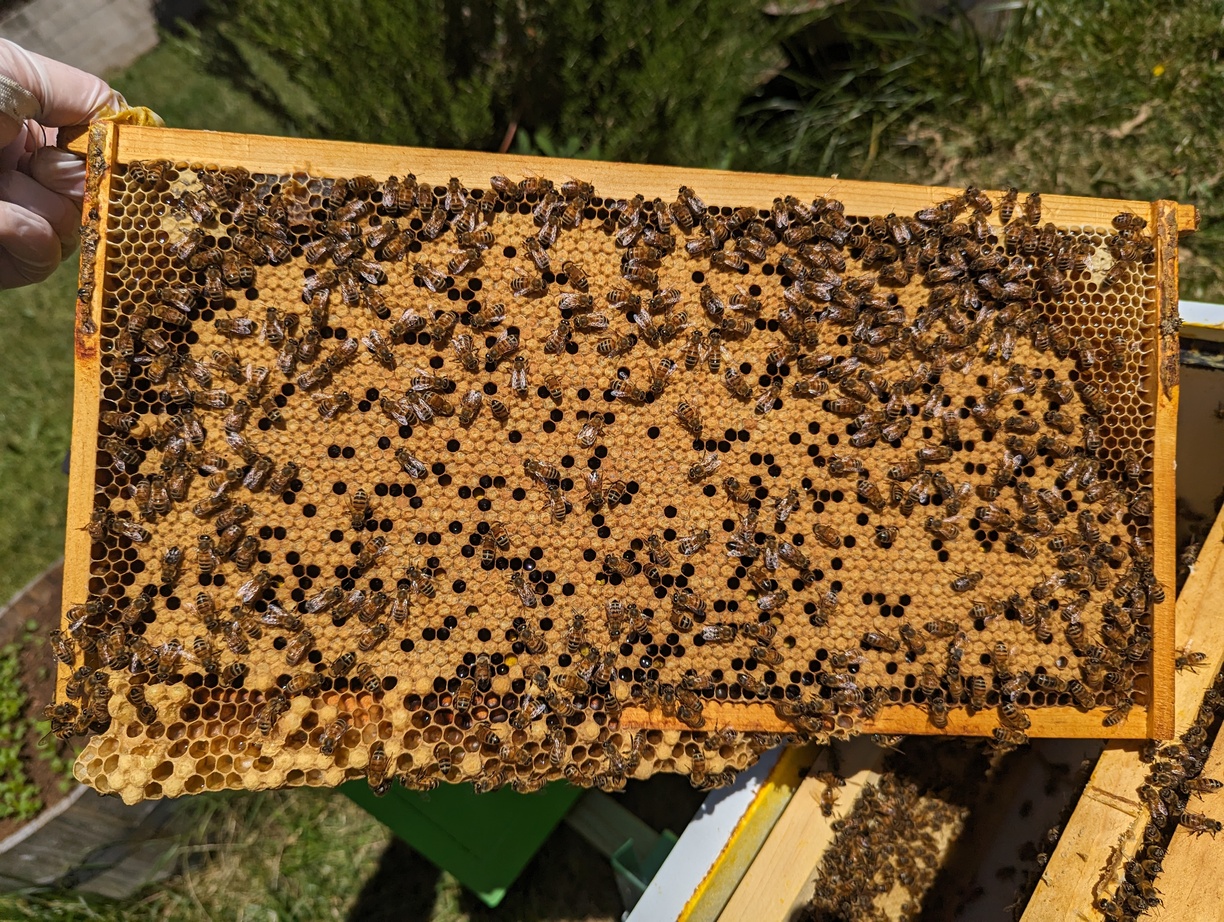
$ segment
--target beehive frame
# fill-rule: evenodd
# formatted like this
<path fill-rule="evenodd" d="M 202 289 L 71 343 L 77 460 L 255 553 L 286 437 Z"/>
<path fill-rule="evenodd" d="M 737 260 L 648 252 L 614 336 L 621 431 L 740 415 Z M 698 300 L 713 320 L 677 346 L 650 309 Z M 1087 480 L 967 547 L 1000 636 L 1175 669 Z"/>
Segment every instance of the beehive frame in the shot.
<path fill-rule="evenodd" d="M 151 216 L 160 221 L 167 243 L 183 232 L 176 228 L 186 220 L 174 215 L 168 202 L 152 203 L 134 226 L 130 215 L 122 225 L 114 210 L 117 196 L 122 194 L 125 166 L 134 162 L 165 160 L 181 165 L 185 175 L 192 175 L 191 166 L 233 168 L 242 167 L 259 177 L 288 177 L 305 173 L 314 187 L 324 191 L 332 179 L 369 175 L 381 180 L 389 175 L 403 175 L 410 170 L 424 181 L 434 183 L 444 191 L 449 177 L 457 177 L 461 184 L 472 191 L 489 187 L 489 177 L 499 173 L 516 178 L 545 176 L 559 183 L 577 177 L 594 184 L 595 196 L 609 202 L 641 194 L 647 203 L 657 196 L 671 202 L 680 186 L 692 186 L 706 203 L 722 208 L 725 217 L 733 206 L 760 209 L 759 214 L 767 215 L 776 197 L 793 194 L 799 200 L 810 201 L 822 197 L 840 200 L 847 216 L 908 215 L 926 209 L 959 193 L 943 188 L 895 186 L 782 176 L 768 176 L 394 148 L 104 125 L 95 125 L 91 130 L 89 194 L 82 237 L 82 281 L 76 321 L 77 396 L 74 413 L 73 458 L 68 537 L 66 546 L 65 610 L 99 591 L 101 586 L 114 586 L 116 582 L 107 583 L 105 559 L 98 562 L 88 528 L 100 485 L 105 493 L 105 479 L 94 460 L 99 455 L 100 439 L 108 435 L 99 431 L 104 376 L 112 359 L 104 343 L 111 343 L 116 330 L 116 295 L 124 284 L 123 261 L 132 255 L 130 244 L 126 250 L 119 248 L 125 235 L 136 239 L 147 259 L 150 248 L 164 244 L 154 242 L 156 234 L 150 227 L 137 226 Z M 1095 311 L 1095 326 L 1088 330 L 1089 335 L 1121 332 L 1126 324 L 1127 353 L 1120 361 L 1125 367 L 1122 373 L 1112 372 L 1113 396 L 1106 399 L 1125 402 L 1131 409 L 1125 410 L 1141 422 L 1137 424 L 1135 440 L 1120 444 L 1130 446 L 1143 456 L 1142 482 L 1151 489 L 1152 512 L 1138 527 L 1154 549 L 1153 573 L 1163 584 L 1171 586 L 1173 565 L 1173 459 L 1176 414 L 1176 241 L 1179 232 L 1192 229 L 1196 220 L 1193 210 L 1167 202 L 1144 203 L 1045 196 L 1042 220 L 1075 237 L 1076 234 L 1096 241 L 1096 249 L 1102 254 L 1097 263 L 1079 271 L 1068 286 L 1068 296 L 1089 311 Z M 332 783 L 361 772 L 374 738 L 389 739 L 389 728 L 396 719 L 396 705 L 390 701 L 404 702 L 416 695 L 413 703 L 418 709 L 421 697 L 433 694 L 433 706 L 448 712 L 447 720 L 455 720 L 454 710 L 447 708 L 460 674 L 466 675 L 471 663 L 440 665 L 437 678 L 443 684 L 433 691 L 427 686 L 406 695 L 403 686 L 392 693 L 385 686 L 377 701 L 345 699 L 343 695 L 326 689 L 318 697 L 319 713 L 307 721 L 309 725 L 294 732 L 275 730 L 267 740 L 257 732 L 250 736 L 259 693 L 252 690 L 227 689 L 222 703 L 212 703 L 203 710 L 215 712 L 207 730 L 197 731 L 177 720 L 173 726 L 177 729 L 158 738 L 143 739 L 134 719 L 135 709 L 120 693 L 111 697 L 111 715 L 117 717 L 110 730 L 90 740 L 77 771 L 82 779 L 106 789 L 111 783 L 126 799 L 163 793 L 181 793 L 219 786 L 272 786 L 277 784 Z M 522 327 L 521 340 L 533 366 L 529 398 L 506 397 L 514 414 L 527 404 L 534 404 L 542 419 L 560 411 L 565 424 L 566 445 L 572 445 L 579 423 L 592 411 L 580 408 L 595 405 L 603 412 L 614 411 L 624 419 L 653 412 L 670 450 L 655 449 L 652 454 L 649 442 L 640 433 L 628 445 L 639 451 L 636 461 L 642 463 L 648 476 L 642 476 L 643 495 L 651 478 L 671 478 L 673 483 L 684 484 L 683 473 L 698 453 L 675 460 L 677 451 L 683 452 L 690 440 L 679 427 L 673 412 L 676 402 L 687 399 L 697 405 L 711 430 L 721 431 L 724 427 L 714 416 L 718 412 L 734 412 L 744 428 L 739 430 L 739 439 L 765 438 L 765 446 L 750 442 L 751 457 L 739 459 L 734 465 L 729 450 L 735 446 L 719 444 L 722 440 L 708 442 L 706 447 L 727 457 L 728 463 L 706 482 L 692 486 L 692 504 L 681 515 L 671 503 L 662 510 L 666 497 L 656 497 L 651 502 L 660 508 L 650 508 L 639 524 L 622 523 L 611 541 L 596 541 L 594 534 L 589 536 L 600 547 L 595 560 L 602 559 L 602 554 L 626 550 L 632 537 L 640 542 L 656 531 L 662 531 L 669 544 L 675 537 L 666 537 L 698 528 L 699 525 L 714 525 L 716 538 L 706 551 L 712 573 L 690 572 L 696 586 L 708 592 L 714 585 L 721 585 L 721 578 L 734 578 L 737 585 L 744 568 L 735 576 L 737 562 L 722 563 L 724 534 L 717 532 L 718 523 L 731 516 L 732 522 L 745 508 L 730 503 L 720 490 L 710 490 L 728 472 L 738 473 L 743 480 L 749 480 L 754 468 L 774 467 L 773 462 L 762 460 L 770 449 L 781 452 L 785 426 L 795 426 L 787 439 L 789 445 L 801 447 L 806 436 L 797 426 L 807 423 L 807 433 L 820 434 L 820 425 L 810 421 L 813 418 L 827 421 L 823 437 L 828 443 L 828 410 L 808 412 L 800 400 L 758 418 L 759 426 L 749 426 L 753 422 L 752 399 L 743 403 L 730 398 L 718 378 L 704 374 L 700 379 L 686 379 L 683 368 L 672 379 L 680 386 L 670 389 L 659 408 L 604 402 L 599 399 L 599 388 L 607 387 L 606 381 L 616 376 L 617 367 L 630 369 L 628 380 L 639 385 L 650 379 L 646 360 L 671 356 L 681 361 L 684 335 L 664 349 L 636 350 L 622 359 L 609 359 L 596 369 L 597 380 L 570 380 L 563 375 L 562 384 L 566 397 L 559 404 L 536 393 L 549 359 L 540 350 L 540 342 L 556 323 L 553 303 L 557 295 L 575 291 L 558 280 L 541 300 L 515 298 L 507 285 L 512 276 L 529 274 L 523 268 L 526 261 L 520 253 L 516 261 L 500 236 L 485 260 L 491 265 L 484 277 L 494 279 L 495 296 L 485 293 L 486 301 L 505 301 L 510 322 Z M 599 769 L 592 755 L 606 745 L 607 733 L 615 730 L 616 746 L 625 746 L 634 730 L 648 731 L 635 745 L 645 739 L 650 750 L 638 769 L 640 775 L 657 767 L 680 771 L 695 771 L 692 759 L 695 740 L 709 742 L 715 732 L 731 730 L 765 735 L 793 729 L 791 723 L 779 716 L 774 705 L 768 702 L 744 703 L 733 680 L 720 683 L 721 691 L 716 690 L 704 701 L 704 727 L 697 731 L 669 713 L 636 706 L 642 702 L 630 694 L 630 689 L 640 690 L 642 677 L 635 677 L 633 667 L 618 661 L 618 669 L 623 670 L 621 685 L 607 694 L 625 698 L 619 716 L 605 712 L 598 725 L 602 729 L 592 729 L 588 739 L 570 726 L 564 734 L 569 747 L 583 743 L 593 743 L 586 760 L 586 774 L 572 773 L 580 783 L 594 783 Z M 1163 602 L 1150 605 L 1150 613 L 1142 619 L 1149 626 L 1152 646 L 1148 676 L 1140 678 L 1141 687 L 1136 704 L 1124 717 L 1108 726 L 1101 725 L 1111 706 L 1119 701 L 1100 699 L 1100 706 L 1086 709 L 1070 707 L 1068 698 L 1054 696 L 1045 706 L 1029 706 L 1029 736 L 1159 737 L 1169 734 L 1172 714 L 1173 602 L 1170 594 Z M 879 617 L 890 618 L 895 607 L 899 615 L 905 616 L 901 595 L 924 578 L 933 583 L 932 572 L 938 572 L 938 581 L 953 579 L 963 570 L 940 562 L 937 571 L 911 563 L 906 552 L 919 551 L 939 554 L 939 547 L 930 543 L 932 536 L 919 524 L 929 510 L 922 507 L 906 520 L 889 508 L 882 519 L 901 527 L 891 558 L 880 554 L 888 550 L 870 543 L 874 523 L 859 529 L 859 567 L 871 560 L 881 568 L 873 574 L 892 591 L 883 593 L 883 599 L 869 592 L 862 603 L 881 613 L 874 626 L 895 629 L 899 624 L 893 620 L 881 623 Z M 516 414 L 504 428 L 488 430 L 498 434 L 498 443 L 476 441 L 479 450 L 460 452 L 447 460 L 451 462 L 445 476 L 459 482 L 466 465 L 479 469 L 482 458 L 509 451 L 501 460 L 512 459 L 504 468 L 505 491 L 520 488 L 530 502 L 518 509 L 501 508 L 515 544 L 511 554 L 523 552 L 522 544 L 529 532 L 537 543 L 536 550 L 549 541 L 548 515 L 537 512 L 540 492 L 523 473 L 521 460 L 531 455 L 532 433 L 519 432 L 526 428 Z M 987 735 L 1001 724 L 996 708 L 952 708 L 945 728 L 933 727 L 924 708 L 907 703 L 911 699 L 908 690 L 897 689 L 896 699 L 874 708 L 866 715 L 847 717 L 845 714 L 828 723 L 827 732 L 948 733 Z M 1125 319 L 1114 318 L 1107 303 L 1118 299 L 1098 292 L 1098 283 L 1109 259 L 1106 255 L 1105 237 L 1111 233 L 1110 222 L 1118 214 L 1138 215 L 1147 221 L 1142 235 L 1155 249 L 1155 259 L 1147 266 L 1136 265 L 1120 296 L 1128 307 Z M 605 275 L 605 268 L 598 268 L 599 262 L 620 255 L 614 249 L 610 233 L 599 230 L 600 219 L 605 213 L 592 206 L 590 219 L 578 231 L 563 231 L 553 262 L 583 254 L 565 249 L 565 233 L 583 241 L 592 293 L 598 296 L 618 282 L 615 271 Z M 320 724 L 341 707 L 349 710 L 375 708 L 380 720 L 367 716 L 359 733 L 351 728 L 344 747 L 354 749 L 352 757 L 320 768 L 304 756 L 306 741 L 316 745 L 322 731 Z M 822 507 L 825 502 L 837 503 L 831 495 L 820 499 L 822 490 L 846 484 L 853 485 L 842 493 L 856 510 L 867 506 L 854 500 L 853 471 L 847 477 L 830 477 L 825 467 L 816 462 L 815 474 L 804 484 L 805 509 L 795 514 L 807 533 L 806 552 L 819 562 L 811 566 L 815 571 L 821 562 L 829 571 L 829 583 L 842 562 L 832 564 L 832 555 L 811 538 L 813 495 Z M 783 341 L 779 336 L 753 338 L 758 330 L 773 332 L 762 320 L 782 305 L 779 288 L 759 296 L 767 303 L 758 325 L 743 341 L 736 342 L 733 332 L 727 337 L 728 364 L 739 364 L 738 360 L 750 354 L 759 364 L 750 369 L 755 377 L 766 353 Z M 576 579 L 577 586 L 565 584 L 577 593 L 575 604 L 588 610 L 588 621 L 594 634 L 603 630 L 602 606 L 612 594 L 604 591 L 610 581 L 614 589 L 620 578 L 599 573 L 599 563 L 586 567 L 590 571 L 583 578 L 590 581 L 584 586 Z M 353 366 L 367 376 L 378 374 L 381 381 L 397 381 L 406 386 L 415 366 L 427 367 L 427 359 L 441 355 L 444 358 L 444 374 L 454 374 L 450 350 L 422 349 L 419 355 L 401 356 L 396 374 L 378 370 L 373 357 L 363 350 Z M 388 289 L 399 294 L 389 297 L 393 319 L 408 300 L 425 310 L 430 303 L 442 310 L 453 304 L 444 297 L 444 292 L 432 297 L 432 302 L 418 280 L 413 290 L 413 272 L 402 264 L 388 272 L 392 276 Z M 660 285 L 683 286 L 683 307 L 699 329 L 710 322 L 703 315 L 696 290 L 702 282 L 690 275 L 702 260 L 694 262 L 678 249 L 677 267 Z M 308 307 L 299 302 L 293 306 L 296 289 L 286 279 L 294 279 L 300 285 L 305 263 L 297 256 L 287 267 L 261 268 L 261 284 L 264 277 L 281 278 L 276 296 L 267 298 L 282 310 L 300 310 L 305 317 Z M 186 696 L 207 699 L 210 696 L 185 684 L 150 685 L 150 700 L 161 700 L 159 707 L 187 708 L 190 714 L 197 715 L 196 723 L 203 725 L 198 704 L 185 703 Z M 535 613 L 518 609 L 516 594 L 505 588 L 506 571 L 503 568 L 492 574 L 498 578 L 497 613 L 489 624 L 510 628 L 508 621 L 525 613 Z M 592 510 L 581 508 L 580 485 L 575 485 L 571 512 L 563 528 L 570 529 L 571 544 L 584 534 L 602 528 L 602 521 L 597 525 L 592 521 Z M 752 279 L 734 279 L 730 274 L 705 266 L 710 281 L 719 283 L 719 291 L 726 300 L 743 287 L 743 281 L 758 282 L 765 278 L 761 265 L 754 263 L 744 272 Z M 716 768 L 739 769 L 751 758 L 751 747 L 730 744 L 712 749 L 716 756 L 705 763 L 713 774 Z M 402 489 L 398 495 L 369 491 L 378 517 L 378 510 L 398 507 L 392 526 L 412 521 L 413 508 L 407 501 L 410 494 Z M 792 602 L 792 614 L 786 622 L 787 649 L 816 647 L 820 639 L 808 635 L 799 603 Z M 202 756 L 210 751 L 208 742 L 189 742 L 202 734 L 224 733 L 223 727 L 242 727 L 241 739 L 231 739 L 232 748 L 222 747 L 228 772 L 216 768 L 216 754 Z M 426 558 L 429 548 L 443 541 L 440 531 L 417 533 L 426 541 L 396 549 L 396 568 L 401 571 L 405 563 L 413 563 L 414 557 Z M 554 656 L 565 643 L 563 637 L 572 607 L 568 603 L 571 600 L 557 597 L 553 625 L 546 633 Z M 182 778 L 173 764 L 173 753 L 196 753 L 214 763 L 207 776 L 198 772 Z M 964 674 L 991 675 L 987 640 L 975 644 L 964 661 Z M 507 669 L 504 660 L 494 693 L 504 695 L 521 694 L 526 683 L 520 667 Z M 844 629 L 837 642 L 825 641 L 821 646 L 838 649 L 858 648 L 862 625 L 872 626 L 871 619 L 859 614 L 858 621 Z M 633 650 L 631 660 L 642 655 L 666 669 L 658 649 L 661 645 L 671 651 L 673 643 L 682 656 L 683 641 L 690 634 L 664 627 L 678 638 L 667 643 L 642 646 L 651 648 L 643 651 Z M 898 654 L 880 656 L 878 652 L 862 651 L 863 658 L 881 671 L 891 661 L 905 662 L 916 671 L 921 655 L 905 655 L 904 647 Z M 481 640 L 492 648 L 519 645 L 505 655 L 526 663 L 531 657 L 524 656 L 520 637 L 508 632 L 504 642 L 485 628 L 492 641 Z M 455 254 L 453 234 L 448 231 L 446 241 L 425 244 L 427 254 L 437 265 Z M 480 778 L 485 769 L 484 751 L 470 752 L 463 769 L 454 772 L 455 777 Z M 422 767 L 420 751 L 415 760 L 396 743 L 389 743 L 394 769 L 402 774 L 414 763 L 418 770 Z M 886 484 L 882 469 L 911 453 L 915 445 L 924 444 L 921 429 L 904 441 L 907 451 L 893 451 L 880 469 L 876 482 Z M 330 460 L 343 464 L 362 450 L 358 468 L 373 450 L 373 446 L 344 446 L 349 452 L 333 441 L 337 453 Z M 987 557 L 992 544 L 997 548 L 994 559 L 1001 558 L 1003 540 L 996 534 L 992 540 L 985 528 L 976 542 L 981 545 L 980 552 L 973 552 L 975 561 Z M 1107 443 L 1102 470 L 1111 469 L 1120 477 L 1121 451 L 1117 438 Z M 496 382 L 502 389 L 501 396 L 506 396 L 509 361 L 490 372 L 476 375 L 481 381 Z M 1066 354 L 1044 357 L 1048 366 L 1056 366 L 1075 379 L 1077 358 Z M 304 713 L 314 708 L 314 698 L 295 698 L 288 719 L 294 727 L 299 725 Z M 396 477 L 406 485 L 412 481 L 405 475 L 394 473 L 398 468 L 388 450 L 379 461 L 387 469 L 381 482 Z M 1057 326 L 1059 304 L 1051 304 L 1048 296 L 1037 309 L 1052 327 Z M 782 492 L 771 493 L 756 481 L 758 499 L 767 497 L 761 511 L 764 519 L 772 514 L 772 504 Z M 584 386 L 593 403 L 579 403 L 579 416 L 563 413 L 574 405 L 572 394 Z M 597 363 L 594 346 L 599 334 L 583 338 L 582 360 Z M 630 458 L 624 457 L 608 464 L 617 464 L 612 474 L 631 481 Z M 339 522 L 347 518 L 347 506 L 334 497 L 335 502 L 324 513 Z M 596 446 L 605 446 L 623 434 L 613 420 Z M 516 219 L 517 240 L 525 233 L 534 233 L 529 213 Z M 1002 576 L 991 576 L 996 593 L 1019 586 L 1019 577 L 1008 584 Z M 478 619 L 489 619 L 479 605 L 467 605 L 465 600 L 458 610 Z M 60 701 L 63 702 L 66 684 L 73 670 L 62 663 L 59 674 Z M 349 325 L 362 330 L 387 324 L 378 324 L 372 316 L 362 317 Z M 403 444 L 410 448 L 422 448 L 420 456 L 432 454 L 409 439 L 396 443 L 390 437 L 384 439 L 390 449 Z M 256 292 L 252 311 L 238 310 L 236 313 L 253 315 L 262 324 L 260 294 Z M 471 547 L 481 543 L 478 536 L 471 541 L 458 516 L 452 522 L 460 527 L 457 533 Z M 528 773 L 560 775 L 560 764 L 529 769 Z M 609 310 L 614 322 L 621 321 L 616 332 L 622 335 L 635 327 L 625 327 L 624 316 Z M 789 585 L 797 574 L 783 566 L 777 582 Z M 459 557 L 450 558 L 451 568 L 444 566 L 448 583 L 455 579 Z M 479 580 L 479 546 L 464 564 L 472 566 Z M 1029 565 L 1009 554 L 1004 560 L 1007 567 L 1023 569 Z M 656 623 L 668 619 L 664 600 L 657 604 Z M 885 569 L 891 560 L 905 563 L 901 573 L 888 573 Z M 539 759 L 543 752 L 538 739 L 524 737 Z M 607 517 L 639 515 L 636 509 L 619 508 Z M 338 651 L 328 648 L 322 662 L 315 664 L 317 670 L 324 671 L 328 660 Z M 714 613 L 726 612 L 712 605 L 710 622 L 744 620 L 740 618 L 715 618 Z M 446 432 L 466 437 L 453 420 L 446 422 Z M 385 430 L 386 423 L 375 404 L 372 413 L 363 412 L 364 419 L 378 416 Z M 639 570 L 646 563 L 646 549 L 639 548 L 638 565 L 629 569 Z M 1006 363 L 996 365 L 986 373 L 995 373 L 995 381 L 1006 370 Z M 555 674 L 569 666 L 569 660 L 549 664 Z M 685 559 L 671 544 L 675 570 Z M 794 593 L 800 597 L 811 581 L 795 583 Z M 1115 526 L 1116 546 L 1126 532 L 1127 525 Z M 649 591 L 650 587 L 638 572 L 629 577 Z M 190 630 L 179 625 L 182 643 L 189 643 Z M 936 591 L 959 603 L 961 595 L 953 596 L 946 588 Z M 263 751 L 262 757 L 245 752 L 249 744 Z M 1014 619 L 993 618 L 992 624 L 1006 626 Z M 1014 624 L 1007 634 L 1009 644 L 1020 630 Z M 284 569 L 284 547 L 278 551 L 282 559 L 271 565 Z M 663 531 L 671 525 L 665 518 L 677 518 L 673 532 Z M 1022 340 L 1016 348 L 1018 357 L 1028 348 Z M 559 423 L 543 430 L 549 434 L 563 428 Z M 551 314 L 537 310 L 538 305 L 549 303 Z M 117 499 L 116 509 L 136 507 Z M 754 594 L 741 595 L 742 604 L 750 604 Z M 259 564 L 249 574 L 230 574 L 245 579 L 261 568 Z M 992 706 L 999 700 L 997 691 L 990 691 Z M 968 381 L 978 377 L 969 371 L 962 372 Z M 798 474 L 789 479 L 794 486 L 800 486 Z M 430 615 L 435 623 L 443 617 L 437 611 Z M 827 342 L 837 341 L 833 331 L 828 331 Z M 444 729 L 433 735 L 450 740 Z M 1000 201 L 1000 194 L 989 194 L 995 205 Z M 456 397 L 468 385 L 461 379 Z M 420 625 L 409 622 L 409 627 L 419 634 Z M 979 388 L 994 382 L 982 377 Z M 564 572 L 552 575 L 559 581 L 566 579 Z M 760 736 L 761 744 L 772 741 L 771 736 Z M 472 723 L 466 715 L 460 715 L 460 723 Z M 807 458 L 820 457 L 820 450 L 807 454 Z M 682 669 L 669 677 L 677 683 Z M 788 538 L 785 528 L 779 525 L 777 532 Z M 285 746 L 286 740 L 275 740 L 283 734 L 293 745 Z M 824 460 L 836 452 L 828 446 Z M 169 639 L 150 634 L 157 643 Z M 918 407 L 914 406 L 908 414 L 916 418 Z M 481 421 L 489 423 L 487 406 Z M 987 468 L 978 465 L 979 480 Z M 846 592 L 858 597 L 858 586 Z M 129 547 L 128 558 L 140 556 Z M 418 741 L 430 738 L 419 733 L 414 737 Z M 506 328 L 500 327 L 490 331 L 494 336 Z M 472 469 L 472 487 L 479 479 Z M 492 593 L 492 582 L 481 587 Z M 270 751 L 283 752 L 279 761 Z M 752 664 L 739 667 L 753 673 Z M 760 388 L 754 387 L 753 399 L 759 396 Z M 788 684 L 778 679 L 777 690 Z M 217 715 L 230 714 L 228 723 Z M 319 425 L 318 433 L 325 434 L 326 426 Z M 845 535 L 851 535 L 853 528 L 842 529 Z M 975 426 L 973 419 L 964 422 L 965 426 Z M 946 640 L 938 642 L 938 649 L 943 650 Z M 331 347 L 330 341 L 323 343 L 325 352 Z M 778 478 L 777 472 L 764 475 L 769 478 Z M 370 488 L 377 478 L 369 474 Z M 975 543 L 965 535 L 959 541 Z M 231 581 L 231 593 L 240 580 Z M 330 386 L 322 388 L 323 392 L 338 389 Z M 175 735 L 184 741 L 176 747 Z M 493 226 L 499 234 L 507 228 Z M 651 441 L 659 437 L 658 433 L 648 436 Z M 518 439 L 507 439 L 508 434 L 518 435 Z M 275 353 L 266 356 L 270 365 Z M 658 270 L 662 276 L 666 259 Z M 855 513 L 870 520 L 866 512 Z M 827 397 L 839 396 L 834 389 Z M 203 487 L 202 476 L 195 487 Z M 332 311 L 349 310 L 333 306 Z M 1121 308 L 1116 309 L 1118 318 L 1122 316 Z M 936 650 L 936 641 L 927 644 Z M 522 441 L 523 449 L 513 448 Z M 964 621 L 963 612 L 955 617 Z M 905 303 L 905 294 L 901 293 L 901 303 Z M 236 304 L 226 303 L 232 311 Z M 810 496 L 805 488 L 813 486 Z M 387 431 L 395 435 L 395 426 Z M 1085 382 L 1092 376 L 1085 372 Z M 1053 473 L 1044 475 L 1052 481 Z M 714 573 L 721 577 L 716 584 Z M 804 681 L 811 684 L 810 674 Z M 847 353 L 848 344 L 841 351 Z"/>

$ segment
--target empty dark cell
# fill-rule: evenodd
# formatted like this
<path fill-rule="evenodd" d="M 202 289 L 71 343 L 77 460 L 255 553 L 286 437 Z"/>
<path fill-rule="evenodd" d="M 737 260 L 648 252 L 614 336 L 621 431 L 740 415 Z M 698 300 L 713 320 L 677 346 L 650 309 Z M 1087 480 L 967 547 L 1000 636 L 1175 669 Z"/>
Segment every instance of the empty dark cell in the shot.
<path fill-rule="evenodd" d="M 389 488 L 387 484 L 383 483 L 379 483 L 374 486 L 374 492 L 376 496 L 381 497 L 387 496 L 389 492 Z"/>
<path fill-rule="evenodd" d="M 342 481 L 338 481 L 333 484 L 332 492 L 337 495 L 344 495 L 347 491 L 347 484 Z"/>
<path fill-rule="evenodd" d="M 332 459 L 336 459 L 340 457 L 341 450 L 339 446 L 335 445 L 328 446 L 327 453 L 328 457 Z"/>
<path fill-rule="evenodd" d="M 491 501 L 486 498 L 481 498 L 477 503 L 478 509 L 482 512 L 487 512 L 491 510 Z"/>
<path fill-rule="evenodd" d="M 343 448 L 341 453 L 343 458 L 348 459 L 352 459 L 355 455 L 355 450 L 352 446 L 347 446 Z"/>

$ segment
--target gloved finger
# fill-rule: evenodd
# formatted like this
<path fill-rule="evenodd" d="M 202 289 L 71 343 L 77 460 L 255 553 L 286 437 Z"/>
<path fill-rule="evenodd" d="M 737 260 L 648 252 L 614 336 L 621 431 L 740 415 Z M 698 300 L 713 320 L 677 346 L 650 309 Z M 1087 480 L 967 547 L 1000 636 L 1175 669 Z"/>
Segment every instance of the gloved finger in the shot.
<path fill-rule="evenodd" d="M 39 216 L 48 223 L 61 241 L 70 245 L 79 232 L 80 216 L 79 205 L 72 198 L 55 193 L 24 173 L 16 171 L 0 172 L 0 201 L 11 203 Z"/>
<path fill-rule="evenodd" d="M 21 110 L 0 119 L 0 146 L 4 146 L 16 138 L 23 126 L 23 118 L 35 118 L 43 124 L 56 127 L 87 123 L 95 114 L 108 107 L 116 111 L 126 105 L 124 98 L 100 79 L 76 68 L 26 50 L 7 40 L 0 39 L 0 75 L 6 76 L 30 94 L 38 106 L 38 111 Z M 26 104 L 19 99 L 20 106 Z"/>
<path fill-rule="evenodd" d="M 42 281 L 48 277 L 61 262 L 62 250 L 59 235 L 44 217 L 16 203 L 3 200 L 0 204 L 0 287 L 7 288 L 18 287 Z"/>
<path fill-rule="evenodd" d="M 55 193 L 72 198 L 78 208 L 83 197 L 84 182 L 86 170 L 84 159 L 74 153 L 54 147 L 43 147 L 32 154 L 25 166 L 25 170 L 34 180 L 47 189 Z"/>

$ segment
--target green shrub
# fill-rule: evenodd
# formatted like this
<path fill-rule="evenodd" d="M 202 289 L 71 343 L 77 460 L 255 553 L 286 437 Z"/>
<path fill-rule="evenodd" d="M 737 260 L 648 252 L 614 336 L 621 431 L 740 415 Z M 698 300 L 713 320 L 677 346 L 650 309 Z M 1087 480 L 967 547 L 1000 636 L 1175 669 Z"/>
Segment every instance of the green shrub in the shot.
<path fill-rule="evenodd" d="M 609 159 L 719 166 L 729 161 L 740 103 L 779 62 L 778 39 L 802 22 L 797 16 L 774 20 L 738 0 L 685 0 L 668 4 L 558 0 L 525 4 L 511 0 L 476 0 L 462 5 L 434 0 L 370 0 L 358 4 L 340 0 L 244 0 L 203 30 L 214 52 L 213 65 L 242 79 L 249 90 L 305 134 L 390 144 L 496 150 L 513 126 L 537 136 L 567 139 L 563 147 L 578 154 L 595 149 Z"/>

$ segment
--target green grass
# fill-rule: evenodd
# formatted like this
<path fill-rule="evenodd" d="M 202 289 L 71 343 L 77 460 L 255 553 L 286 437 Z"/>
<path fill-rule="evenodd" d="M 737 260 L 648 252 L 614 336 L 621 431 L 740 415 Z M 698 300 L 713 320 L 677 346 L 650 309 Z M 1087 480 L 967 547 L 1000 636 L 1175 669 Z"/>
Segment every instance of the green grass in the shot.
<path fill-rule="evenodd" d="M 0 491 L 0 600 L 7 600 L 13 593 L 63 553 L 63 534 L 67 496 L 67 479 L 60 467 L 69 445 L 73 379 L 72 324 L 77 270 L 70 260 L 45 284 L 0 293 L 0 327 L 4 332 L 6 358 L 0 362 Z"/>
<path fill-rule="evenodd" d="M 110 75 L 109 82 L 133 105 L 146 105 L 159 114 L 170 127 L 282 136 L 295 134 L 294 126 L 274 114 L 229 80 L 210 71 L 206 64 L 206 56 L 194 31 L 181 36 L 164 36 L 160 45 L 120 73 Z"/>
<path fill-rule="evenodd" d="M 7 920 L 98 920 L 102 922 L 153 922 L 157 920 L 238 920 L 292 922 L 344 919 L 362 881 L 388 843 L 389 833 L 352 802 L 331 792 L 303 789 L 259 794 L 205 795 L 187 803 L 184 821 L 191 829 L 181 846 L 186 868 L 165 884 L 152 887 L 144 896 L 124 901 L 57 893 L 0 898 L 0 918 Z"/>

